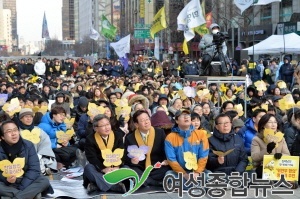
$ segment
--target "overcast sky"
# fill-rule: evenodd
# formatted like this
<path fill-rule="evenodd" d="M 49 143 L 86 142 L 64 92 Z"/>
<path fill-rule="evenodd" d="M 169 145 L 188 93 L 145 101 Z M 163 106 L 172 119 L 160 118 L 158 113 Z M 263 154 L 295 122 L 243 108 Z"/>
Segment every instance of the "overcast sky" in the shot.
<path fill-rule="evenodd" d="M 42 25 L 44 10 L 45 12 L 48 25 L 49 33 L 51 38 L 55 38 L 62 39 L 62 24 L 61 20 L 62 18 L 61 14 L 62 0 L 17 0 L 17 25 L 18 33 L 19 37 L 23 37 L 27 41 L 41 41 L 42 39 L 41 34 L 42 36 Z"/>

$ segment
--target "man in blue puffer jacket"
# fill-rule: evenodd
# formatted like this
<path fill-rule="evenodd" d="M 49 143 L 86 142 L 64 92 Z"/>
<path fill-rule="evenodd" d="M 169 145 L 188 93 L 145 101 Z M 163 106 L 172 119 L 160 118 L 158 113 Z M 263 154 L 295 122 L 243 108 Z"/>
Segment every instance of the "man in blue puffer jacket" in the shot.
<path fill-rule="evenodd" d="M 64 108 L 62 107 L 55 107 L 51 110 L 52 111 L 47 113 L 42 117 L 41 122 L 38 126 L 40 128 L 46 132 L 49 136 L 51 141 L 52 149 L 55 154 L 56 159 L 58 163 L 57 169 L 59 170 L 63 168 L 64 166 L 67 167 L 71 166 L 71 165 L 76 159 L 76 151 L 77 147 L 69 145 L 72 138 L 67 136 L 63 139 L 59 140 L 58 138 L 57 140 L 57 132 L 61 131 L 66 132 L 67 130 L 66 123 L 65 125 L 64 120 L 66 116 L 66 112 Z"/>
<path fill-rule="evenodd" d="M 253 116 L 252 118 L 248 118 L 245 123 L 245 126 L 244 126 L 239 130 L 237 134 L 238 134 L 242 137 L 244 141 L 244 145 L 248 156 L 251 156 L 251 146 L 252 140 L 256 134 L 257 132 L 258 127 L 258 123 L 261 117 L 267 113 L 265 109 L 257 109 L 253 112 Z"/>

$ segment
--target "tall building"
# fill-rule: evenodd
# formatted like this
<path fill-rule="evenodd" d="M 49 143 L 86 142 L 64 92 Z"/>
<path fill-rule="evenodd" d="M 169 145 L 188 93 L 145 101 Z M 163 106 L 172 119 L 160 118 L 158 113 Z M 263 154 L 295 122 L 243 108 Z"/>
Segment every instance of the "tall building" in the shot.
<path fill-rule="evenodd" d="M 74 40 L 78 41 L 79 39 L 79 21 L 78 23 L 79 17 L 79 7 L 78 9 L 79 4 L 79 0 L 63 0 L 62 11 L 62 32 L 63 40 Z"/>
<path fill-rule="evenodd" d="M 4 23 L 3 18 L 3 0 L 0 0 L 0 45 L 3 45 L 4 41 L 4 34 L 3 30 L 4 32 L 3 27 L 4 26 L 3 23 Z"/>
<path fill-rule="evenodd" d="M 12 37 L 12 49 L 13 51 L 17 51 L 18 49 L 18 43 L 17 26 L 17 19 L 16 4 L 16 0 L 3 0 L 3 9 L 7 9 L 11 10 L 11 23 L 12 29 L 11 27 Z"/>
<path fill-rule="evenodd" d="M 79 3 L 79 39 L 80 41 L 84 39 L 84 37 L 88 36 L 90 32 L 90 29 L 92 25 L 92 21 L 95 21 L 93 20 L 92 20 L 94 13 L 94 9 L 93 1 L 91 0 L 80 0 Z M 94 26 L 93 28 L 95 28 Z"/>
<path fill-rule="evenodd" d="M 4 37 L 7 49 L 7 52 L 12 52 L 12 32 L 11 15 L 11 10 L 7 9 L 3 9 L 3 37 Z"/>

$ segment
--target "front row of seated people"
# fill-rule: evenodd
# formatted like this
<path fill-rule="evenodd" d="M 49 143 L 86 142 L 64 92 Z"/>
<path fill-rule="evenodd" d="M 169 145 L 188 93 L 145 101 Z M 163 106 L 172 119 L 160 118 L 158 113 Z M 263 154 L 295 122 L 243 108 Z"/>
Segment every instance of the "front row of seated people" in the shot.
<path fill-rule="evenodd" d="M 225 114 L 218 115 L 215 120 L 215 127 L 212 136 L 207 138 L 207 131 L 195 129 L 192 124 L 190 111 L 185 110 L 177 111 L 174 118 L 176 123 L 172 129 L 171 133 L 166 136 L 163 130 L 152 127 L 149 112 L 142 110 L 137 110 L 132 117 L 136 130 L 125 137 L 117 132 L 112 131 L 110 120 L 106 115 L 98 115 L 93 118 L 93 127 L 94 133 L 87 135 L 85 147 L 85 154 L 89 163 L 84 167 L 84 185 L 89 193 L 96 190 L 105 191 L 111 191 L 124 193 L 129 190 L 129 179 L 114 185 L 109 184 L 103 179 L 103 175 L 120 168 L 132 168 L 140 177 L 148 166 L 160 162 L 162 167 L 153 169 L 143 186 L 162 186 L 163 179 L 168 174 L 177 176 L 179 172 L 183 174 L 184 180 L 188 180 L 191 175 L 196 179 L 202 172 L 206 174 L 210 172 L 221 172 L 229 175 L 233 172 L 244 173 L 248 162 L 248 158 L 242 137 L 233 131 L 231 118 Z M 0 196 L 5 196 L 19 198 L 32 198 L 43 192 L 53 192 L 48 179 L 41 175 L 40 159 L 46 158 L 45 163 L 49 163 L 50 169 L 52 164 L 56 164 L 53 157 L 59 158 L 59 150 L 44 156 L 40 154 L 41 158 L 37 156 L 38 147 L 21 137 L 19 128 L 31 130 L 36 127 L 32 127 L 32 112 L 28 110 L 22 110 L 19 115 L 20 125 L 12 121 L 6 121 L 2 123 L 0 135 L 1 139 L 0 152 L 0 161 L 6 160 L 13 162 L 16 158 L 25 157 L 24 174 L 20 177 L 13 176 L 5 177 L 4 171 L 0 168 Z M 268 128 L 278 132 L 278 121 L 273 115 L 265 114 L 261 118 L 258 124 L 258 133 L 253 139 L 251 147 L 251 155 L 257 175 L 261 178 L 263 155 L 272 154 L 276 159 L 280 159 L 282 155 L 290 155 L 284 138 L 278 143 L 271 142 L 267 144 L 263 141 L 263 129 Z M 40 127 L 54 133 L 55 129 L 64 130 L 65 127 L 57 125 L 66 113 L 59 107 L 43 117 L 48 117 L 48 129 L 43 127 L 47 123 L 47 118 L 43 119 Z M 107 149 L 114 151 L 118 149 L 124 149 L 121 165 L 117 166 L 105 166 L 102 151 Z M 147 146 L 148 148 L 143 161 L 136 157 L 129 158 L 128 146 L 132 145 L 140 146 Z M 69 143 L 58 144 L 54 135 L 51 141 L 52 149 L 68 147 Z M 233 151 L 224 157 L 216 155 L 215 150 L 224 152 L 229 150 Z M 191 166 L 186 164 L 187 158 Z M 69 150 L 74 154 L 74 149 Z M 44 142 L 50 144 L 50 140 Z M 72 154 L 69 158 L 74 158 Z"/>
<path fill-rule="evenodd" d="M 176 123 L 172 129 L 171 133 L 165 137 L 164 130 L 152 128 L 150 117 L 147 111 L 139 110 L 133 116 L 134 125 L 136 126 L 136 131 L 126 136 L 123 144 L 121 136 L 112 131 L 108 118 L 100 115 L 95 117 L 93 123 L 95 134 L 90 134 L 87 138 L 86 149 L 86 156 L 89 163 L 85 168 L 84 175 L 84 185 L 90 193 L 95 190 L 108 191 L 108 190 L 117 191 L 124 193 L 129 190 L 129 182 L 125 181 L 121 182 L 116 185 L 107 184 L 103 179 L 104 174 L 122 167 L 133 169 L 140 177 L 148 165 L 153 165 L 158 162 L 162 163 L 162 168 L 153 169 L 148 178 L 143 185 L 162 186 L 163 179 L 167 175 L 178 176 L 178 173 L 182 173 L 184 182 L 192 176 L 196 179 L 201 173 L 207 174 L 211 172 L 217 173 L 225 173 L 227 177 L 233 172 L 237 172 L 241 174 L 245 171 L 248 164 L 248 158 L 247 153 L 244 147 L 244 141 L 242 137 L 233 130 L 231 118 L 225 114 L 218 115 L 215 120 L 215 127 L 212 136 L 208 138 L 205 130 L 196 130 L 192 124 L 190 111 L 185 110 L 177 111 L 174 118 Z M 254 137 L 251 148 L 251 153 L 257 174 L 261 179 L 262 173 L 262 163 L 264 155 L 274 155 L 274 158 L 280 159 L 282 155 L 290 155 L 284 139 L 276 145 L 273 141 L 267 144 L 263 140 L 263 131 L 266 127 L 278 132 L 277 120 L 273 115 L 265 114 L 261 119 L 258 125 L 258 134 Z M 122 164 L 118 167 L 105 167 L 101 158 L 101 150 L 109 148 L 113 151 L 118 148 L 124 148 L 124 155 L 122 160 Z M 141 161 L 137 158 L 128 158 L 128 146 L 135 145 L 139 147 L 144 145 L 149 147 L 148 151 L 145 159 Z M 216 155 L 215 151 L 224 152 L 229 150 L 233 151 L 224 157 Z M 193 165 L 191 169 L 187 164 L 187 159 L 189 159 L 189 165 Z"/>

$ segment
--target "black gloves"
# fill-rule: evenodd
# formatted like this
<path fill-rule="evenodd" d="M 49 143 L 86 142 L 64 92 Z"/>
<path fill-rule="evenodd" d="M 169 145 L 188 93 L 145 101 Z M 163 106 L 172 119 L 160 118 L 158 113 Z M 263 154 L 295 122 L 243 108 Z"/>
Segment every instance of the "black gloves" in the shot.
<path fill-rule="evenodd" d="M 119 121 L 117 122 L 119 122 L 119 126 L 122 127 L 126 126 L 125 125 L 125 119 L 122 115 L 119 117 Z"/>
<path fill-rule="evenodd" d="M 271 151 L 275 148 L 276 144 L 275 142 L 272 142 L 268 143 L 267 147 L 267 151 L 269 154 L 273 152 Z"/>
<path fill-rule="evenodd" d="M 282 155 L 282 153 L 275 153 L 274 156 L 275 159 L 277 160 L 281 159 Z"/>

